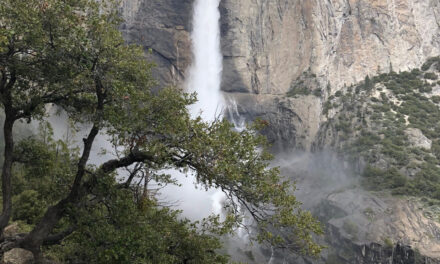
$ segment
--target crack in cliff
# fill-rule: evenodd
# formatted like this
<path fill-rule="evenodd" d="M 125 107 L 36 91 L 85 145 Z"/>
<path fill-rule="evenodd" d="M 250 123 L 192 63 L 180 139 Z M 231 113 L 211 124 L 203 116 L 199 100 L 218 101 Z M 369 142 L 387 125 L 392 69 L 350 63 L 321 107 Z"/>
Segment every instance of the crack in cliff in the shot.
<path fill-rule="evenodd" d="M 184 74 L 179 68 L 174 61 L 176 61 L 175 59 L 171 58 L 168 57 L 156 49 L 155 49 L 151 47 L 147 47 L 147 49 L 150 49 L 153 53 L 153 54 L 158 56 L 169 63 L 179 75 L 179 77 L 184 78 Z"/>

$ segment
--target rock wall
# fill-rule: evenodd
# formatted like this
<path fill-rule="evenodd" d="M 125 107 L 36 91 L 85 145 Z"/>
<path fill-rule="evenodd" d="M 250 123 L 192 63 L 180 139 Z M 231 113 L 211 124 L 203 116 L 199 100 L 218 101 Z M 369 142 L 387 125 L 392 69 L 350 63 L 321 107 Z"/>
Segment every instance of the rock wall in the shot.
<path fill-rule="evenodd" d="M 324 151 L 320 153 L 289 153 L 278 155 L 275 164 L 280 167 L 283 175 L 298 183 L 298 190 L 294 193 L 298 199 L 303 202 L 303 206 L 311 211 L 325 227 L 325 236 L 321 242 L 328 247 L 323 252 L 322 259 L 302 262 L 294 261 L 288 263 L 340 264 L 405 263 L 411 264 L 432 263 L 440 263 L 440 223 L 432 207 L 427 206 L 423 199 L 412 197 L 396 197 L 386 192 L 370 192 L 363 189 L 360 185 L 357 177 L 353 176 L 352 169 L 348 163 L 338 158 L 336 153 Z M 280 264 L 285 255 L 280 254 Z M 410 260 L 417 258 L 416 262 Z"/>
<path fill-rule="evenodd" d="M 226 100 L 237 106 L 237 112 L 248 120 L 253 120 L 258 117 L 267 120 L 269 125 L 264 132 L 272 142 L 285 148 L 310 150 L 326 118 L 322 113 L 323 105 L 329 96 L 349 85 L 364 79 L 366 75 L 389 71 L 391 67 L 396 71 L 419 67 L 429 57 L 440 55 L 440 0 L 222 0 L 220 7 L 222 16 L 221 25 L 224 66 L 222 87 Z M 329 244 L 339 246 L 341 251 L 353 249 L 356 253 L 348 257 L 342 252 L 335 252 L 336 263 L 413 263 L 415 252 L 404 246 L 396 246 L 394 250 L 380 244 L 384 244 L 383 232 L 395 241 L 418 247 L 423 255 L 438 258 L 438 243 L 431 243 L 439 238 L 438 227 L 428 235 L 424 234 L 428 226 L 437 225 L 425 219 L 421 213 L 408 205 L 395 200 L 383 202 L 384 207 L 370 205 L 375 215 L 373 227 L 368 208 L 358 207 L 366 201 L 350 202 L 354 199 L 344 199 L 343 194 L 354 190 L 347 190 L 325 198 L 342 209 L 357 205 L 356 210 L 346 214 L 367 229 L 360 232 L 376 235 L 372 239 L 364 237 L 361 244 L 344 232 L 345 216 L 326 220 L 333 231 L 329 239 L 335 239 Z M 183 83 L 192 58 L 190 37 L 193 0 L 124 0 L 120 10 L 126 21 L 120 28 L 128 42 L 142 45 L 146 51 L 151 50 L 150 59 L 156 62 L 155 76 L 164 84 L 178 85 Z M 310 90 L 307 94 L 287 95 L 292 88 L 303 86 Z M 364 198 L 376 201 L 374 197 L 365 193 Z M 392 214 L 386 211 L 390 207 L 398 210 Z M 292 263 L 316 263 L 306 260 Z M 309 190 L 316 189 L 316 180 Z M 329 256 L 321 263 L 330 263 Z M 426 259 L 424 263 L 439 263 Z M 410 240 L 419 238 L 416 242 Z"/>
<path fill-rule="evenodd" d="M 360 81 L 368 74 L 372 74 L 378 71 L 389 71 L 390 65 L 396 70 L 403 70 L 420 66 L 427 57 L 435 56 L 440 53 L 440 2 L 436 0 L 332 0 L 328 1 L 316 0 L 223 0 L 221 6 L 222 13 L 223 51 L 225 56 L 224 91 L 245 92 L 260 94 L 285 94 L 293 81 L 309 68 L 321 79 L 323 84 L 330 82 L 335 92 L 344 83 L 349 84 Z"/>
<path fill-rule="evenodd" d="M 330 82 L 335 92 L 344 83 L 349 84 L 360 81 L 368 74 L 373 74 L 378 71 L 388 71 L 391 64 L 395 71 L 418 67 L 428 57 L 440 54 L 440 2 L 436 0 L 333 0 L 329 1 L 315 0 L 221 0 L 222 22 L 222 47 L 224 55 L 224 67 L 223 90 L 231 92 L 243 92 L 259 94 L 284 95 L 292 83 L 305 71 L 310 68 L 323 83 Z M 169 66 L 157 71 L 165 82 L 174 82 L 185 75 L 185 71 L 191 60 L 189 31 L 191 30 L 192 0 L 175 1 L 171 0 L 124 0 L 121 6 L 121 11 L 126 21 L 121 29 L 128 42 L 141 44 L 147 49 L 152 49 L 155 61 L 162 66 Z M 171 64 L 176 72 L 171 73 Z"/>
<path fill-rule="evenodd" d="M 419 67 L 427 57 L 440 55 L 440 2 L 436 0 L 250 0 L 223 0 L 221 4 L 222 20 L 222 44 L 224 56 L 223 90 L 239 100 L 238 104 L 242 114 L 251 119 L 256 116 L 272 121 L 272 113 L 292 112 L 291 117 L 283 115 L 284 122 L 277 122 L 281 117 L 275 118 L 276 122 L 272 122 L 267 134 L 273 142 L 282 141 L 287 148 L 296 148 L 309 149 L 322 121 L 322 116 L 312 114 L 322 110 L 322 102 L 330 95 L 348 85 L 364 79 L 367 74 L 371 75 L 380 72 L 388 72 L 391 67 L 396 71 Z M 296 103 L 285 96 L 306 71 L 312 72 L 323 93 L 321 100 L 311 97 L 300 97 L 303 105 L 307 105 L 307 110 L 301 107 L 299 111 Z M 265 102 L 257 107 L 246 102 Z M 245 93 L 250 99 L 245 99 L 239 93 Z M 286 110 L 286 100 L 291 107 Z"/>
<path fill-rule="evenodd" d="M 368 74 L 389 71 L 391 66 L 395 71 L 418 67 L 426 58 L 440 54 L 440 2 L 435 0 L 241 0 L 222 0 L 220 6 L 221 11 L 222 49 L 224 55 L 223 88 L 229 101 L 236 101 L 240 113 L 249 120 L 259 117 L 271 122 L 265 133 L 273 143 L 280 142 L 287 148 L 296 148 L 309 150 L 323 119 L 319 113 L 326 98 L 344 86 L 362 80 Z M 183 82 L 192 57 L 190 35 L 193 0 L 124 0 L 121 9 L 126 22 L 121 28 L 128 42 L 140 44 L 152 52 L 149 57 L 157 64 L 155 74 L 162 84 L 178 85 Z M 285 95 L 303 73 L 308 71 L 312 72 L 322 92 L 322 97 L 306 96 L 295 100 Z"/>
<path fill-rule="evenodd" d="M 184 79 L 185 73 L 191 61 L 191 44 L 190 37 L 193 0 L 123 0 L 121 4 L 121 14 L 125 21 L 121 26 L 122 33 L 127 42 L 143 46 L 148 55 L 150 60 L 155 62 L 156 66 L 153 72 L 155 76 L 160 82 L 161 85 L 179 85 Z"/>

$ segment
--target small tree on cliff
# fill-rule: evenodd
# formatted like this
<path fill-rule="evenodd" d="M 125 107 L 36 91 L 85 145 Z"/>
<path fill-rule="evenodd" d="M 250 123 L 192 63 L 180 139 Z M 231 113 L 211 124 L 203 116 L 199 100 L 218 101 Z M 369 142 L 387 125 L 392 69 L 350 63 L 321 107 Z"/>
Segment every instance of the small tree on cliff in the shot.
<path fill-rule="evenodd" d="M 151 65 L 146 62 L 141 47 L 125 45 L 117 27 L 120 22 L 115 5 L 105 1 L 79 0 L 1 0 L 0 11 L 0 100 L 5 116 L 3 131 L 5 145 L 2 172 L 2 190 L 3 206 L 0 218 L 0 231 L 7 225 L 14 210 L 12 199 L 14 182 L 13 167 L 16 162 L 36 166 L 30 159 L 23 159 L 24 153 L 35 152 L 35 144 L 14 144 L 13 126 L 19 120 L 43 120 L 48 105 L 57 105 L 67 112 L 73 122 L 91 123 L 91 128 L 83 142 L 82 150 L 78 157 L 67 157 L 74 164 L 61 181 L 53 170 L 56 166 L 38 167 L 48 175 L 54 175 L 52 187 L 66 188 L 64 182 L 68 180 L 68 188 L 53 199 L 30 232 L 12 242 L 8 247 L 21 247 L 30 250 L 39 258 L 42 244 L 59 243 L 65 236 L 75 234 L 80 237 L 81 220 L 71 221 L 72 212 L 97 219 L 104 214 L 102 210 L 113 213 L 109 201 L 120 205 L 132 201 L 139 208 L 158 208 L 147 195 L 141 200 L 135 198 L 132 182 L 139 172 L 136 168 L 147 169 L 157 181 L 170 181 L 159 174 L 161 170 L 171 168 L 193 170 L 200 185 L 222 189 L 229 199 L 229 218 L 218 230 L 226 231 L 241 224 L 239 208 L 245 208 L 255 220 L 259 234 L 256 239 L 308 254 L 318 254 L 321 248 L 312 241 L 312 233 L 322 233 L 319 225 L 309 212 L 302 211 L 299 203 L 292 194 L 293 186 L 280 178 L 278 170 L 267 168 L 271 157 L 265 150 L 258 151 L 266 142 L 251 129 L 240 133 L 232 131 L 229 122 L 219 120 L 208 124 L 199 119 L 191 120 L 186 107 L 195 101 L 194 96 L 172 88 L 165 88 L 158 92 L 151 90 L 155 83 L 150 73 Z M 113 144 L 123 151 L 119 157 L 105 162 L 97 167 L 88 166 L 92 146 L 99 132 L 104 131 L 111 136 Z M 122 185 L 115 180 L 118 168 L 131 168 L 133 173 Z M 113 226 L 120 222 L 117 214 L 111 217 Z M 89 213 L 88 209 L 98 204 L 103 206 Z M 73 223 L 65 230 L 58 230 L 66 223 Z M 123 253 L 114 251 L 108 254 L 118 255 Z M 212 223 L 218 223 L 214 217 Z"/>

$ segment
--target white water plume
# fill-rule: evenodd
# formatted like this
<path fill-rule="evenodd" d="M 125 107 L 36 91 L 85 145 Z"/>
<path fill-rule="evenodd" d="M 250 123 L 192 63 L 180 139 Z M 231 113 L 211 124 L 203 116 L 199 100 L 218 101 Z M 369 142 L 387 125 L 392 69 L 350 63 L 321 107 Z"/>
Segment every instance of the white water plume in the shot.
<path fill-rule="evenodd" d="M 210 122 L 223 117 L 224 101 L 220 90 L 223 58 L 220 45 L 220 26 L 219 22 L 220 18 L 219 5 L 220 0 L 195 0 L 194 4 L 193 23 L 193 30 L 191 34 L 193 53 L 193 62 L 189 70 L 189 74 L 186 85 L 189 92 L 196 92 L 198 101 L 188 109 L 194 118 L 201 116 L 203 121 Z M 223 204 L 225 196 L 220 190 L 199 188 L 194 187 L 195 178 L 193 174 L 183 175 L 178 172 L 168 172 L 178 179 L 182 186 L 171 186 L 165 190 L 165 199 L 175 201 L 179 204 L 178 207 L 183 210 L 183 215 L 193 220 L 199 220 L 211 214 L 222 214 Z"/>
<path fill-rule="evenodd" d="M 238 110 L 238 107 L 236 102 L 233 98 L 229 98 L 228 100 L 228 104 L 227 109 L 228 118 L 234 125 L 236 131 L 240 132 L 246 129 L 246 125 L 245 118 L 243 118 L 240 114 Z"/>
<path fill-rule="evenodd" d="M 224 106 L 224 101 L 220 90 L 223 58 L 221 51 L 220 40 L 220 17 L 219 6 L 220 0 L 196 0 L 194 4 L 193 25 L 193 30 L 191 35 L 193 51 L 193 63 L 190 69 L 190 73 L 188 83 L 188 90 L 192 92 L 196 92 L 198 101 L 190 107 L 190 111 L 193 117 L 200 115 L 204 121 L 211 121 L 222 117 Z M 211 190 L 208 194 L 212 202 L 210 212 L 217 214 L 221 214 L 222 208 L 222 202 L 225 198 L 224 194 L 218 190 Z"/>
<path fill-rule="evenodd" d="M 198 101 L 190 107 L 190 111 L 193 117 L 201 116 L 203 120 L 208 122 L 222 117 L 224 106 L 224 101 L 220 90 L 221 82 L 223 56 L 221 52 L 220 37 L 220 13 L 219 8 L 220 0 L 196 0 L 194 4 L 193 25 L 193 30 L 191 35 L 193 50 L 193 63 L 190 69 L 188 84 L 189 91 L 196 92 Z M 222 202 L 226 196 L 219 190 L 211 190 L 209 195 L 212 202 L 210 212 L 221 215 L 222 209 Z"/>
<path fill-rule="evenodd" d="M 194 4 L 193 25 L 193 31 L 191 35 L 193 50 L 193 63 L 190 69 L 188 83 L 188 91 L 197 93 L 198 102 L 191 106 L 190 111 L 194 118 L 200 114 L 205 121 L 211 121 L 221 116 L 224 108 L 224 102 L 220 91 L 223 57 L 221 53 L 220 40 L 220 26 L 219 22 L 220 18 L 219 5 L 220 0 L 196 0 Z"/>

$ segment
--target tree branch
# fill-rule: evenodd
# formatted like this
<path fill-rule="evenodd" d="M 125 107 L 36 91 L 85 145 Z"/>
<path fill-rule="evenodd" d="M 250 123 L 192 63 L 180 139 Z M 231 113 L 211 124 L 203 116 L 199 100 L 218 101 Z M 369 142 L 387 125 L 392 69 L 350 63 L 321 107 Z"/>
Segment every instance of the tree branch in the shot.
<path fill-rule="evenodd" d="M 0 91 L 3 91 L 6 84 L 7 80 L 6 72 L 2 69 L 1 71 L 0 69 L 1 76 L 0 87 Z"/>
<path fill-rule="evenodd" d="M 47 245 L 46 246 L 59 244 L 63 239 L 73 233 L 76 229 L 75 227 L 70 227 L 65 230 L 61 232 L 56 234 L 50 235 L 43 241 L 43 245 Z"/>
<path fill-rule="evenodd" d="M 116 159 L 110 160 L 101 165 L 100 172 L 106 174 L 115 171 L 115 170 L 120 168 L 129 166 L 137 162 L 154 161 L 154 155 L 137 151 L 132 151 L 129 155 L 119 159 Z"/>
<path fill-rule="evenodd" d="M 60 103 L 66 100 L 74 98 L 72 95 L 78 94 L 84 92 L 83 88 L 78 90 L 76 90 L 69 92 L 71 93 L 61 95 L 53 93 L 51 94 L 47 94 L 40 97 L 37 97 L 32 100 L 22 107 L 20 108 L 24 109 L 17 114 L 17 119 L 26 118 L 30 117 L 33 112 L 34 112 L 36 108 L 43 104 L 43 105 L 52 103 L 55 104 Z"/>
<path fill-rule="evenodd" d="M 138 163 L 135 168 L 131 171 L 129 176 L 127 180 L 122 184 L 119 186 L 122 188 L 126 188 L 130 187 L 132 181 L 137 174 L 143 167 L 141 163 Z"/>
<path fill-rule="evenodd" d="M 98 100 L 96 108 L 96 113 L 97 117 L 87 138 L 83 139 L 84 143 L 84 149 L 77 166 L 77 172 L 70 192 L 67 197 L 61 200 L 53 206 L 49 207 L 44 216 L 33 230 L 25 238 L 21 244 L 23 248 L 30 250 L 36 256 L 40 256 L 40 248 L 43 242 L 48 236 L 55 226 L 65 213 L 69 205 L 77 203 L 82 197 L 82 186 L 81 182 L 86 172 L 86 165 L 90 155 L 93 143 L 100 129 L 101 115 L 104 108 L 104 102 L 105 96 L 103 92 L 102 86 L 98 78 L 95 79 L 96 89 L 96 93 Z"/>

